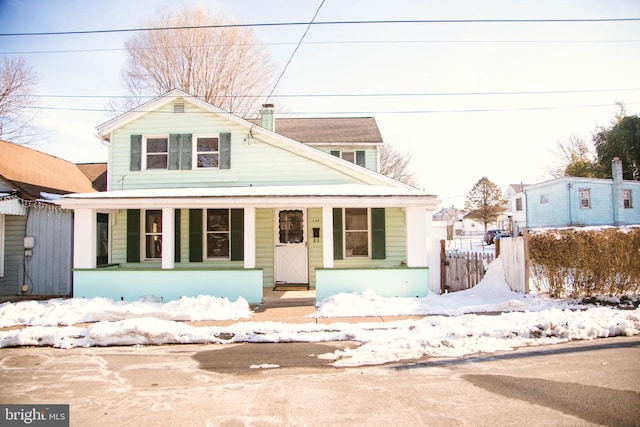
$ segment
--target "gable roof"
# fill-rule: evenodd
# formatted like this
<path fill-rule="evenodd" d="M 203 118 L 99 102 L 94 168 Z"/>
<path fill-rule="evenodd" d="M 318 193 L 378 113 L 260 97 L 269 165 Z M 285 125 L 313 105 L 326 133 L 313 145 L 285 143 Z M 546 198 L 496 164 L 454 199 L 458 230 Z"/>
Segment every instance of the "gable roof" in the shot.
<path fill-rule="evenodd" d="M 75 165 L 92 181 L 94 187 L 98 191 L 107 191 L 107 163 L 103 162 L 101 163 L 84 163 Z"/>
<path fill-rule="evenodd" d="M 382 144 L 383 140 L 374 117 L 351 117 L 349 118 L 277 118 L 275 121 L 275 132 L 294 140 L 304 143 L 325 143 L 329 144 L 333 143 L 344 144 Z M 256 125 L 260 126 L 262 120 L 258 119 L 253 119 L 249 121 Z"/>
<path fill-rule="evenodd" d="M 79 192 L 95 192 L 91 180 L 73 163 L 23 146 L 0 140 L 0 179 L 18 191 L 18 195 L 25 199 L 39 199 L 41 192 L 60 194 Z"/>
<path fill-rule="evenodd" d="M 521 193 L 523 191 L 524 185 L 522 184 L 509 184 L 509 188 L 510 186 L 514 191 L 517 195 L 517 193 Z"/>
<path fill-rule="evenodd" d="M 108 142 L 113 131 L 153 111 L 179 99 L 183 100 L 201 108 L 206 111 L 222 116 L 235 123 L 256 132 L 276 139 L 281 142 L 291 151 L 297 154 L 319 162 L 363 181 L 372 181 L 398 187 L 415 188 L 376 172 L 339 158 L 307 145 L 285 135 L 265 129 L 248 120 L 243 119 L 189 94 L 179 89 L 174 89 L 169 92 L 135 108 L 97 127 L 98 135 Z M 264 143 L 270 143 L 264 139 Z"/>

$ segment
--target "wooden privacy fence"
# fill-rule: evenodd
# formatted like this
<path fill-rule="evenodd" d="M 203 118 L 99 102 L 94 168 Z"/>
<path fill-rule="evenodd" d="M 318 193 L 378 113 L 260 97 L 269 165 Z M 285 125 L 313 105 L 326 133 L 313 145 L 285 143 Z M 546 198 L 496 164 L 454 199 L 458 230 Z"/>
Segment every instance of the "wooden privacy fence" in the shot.
<path fill-rule="evenodd" d="M 465 252 L 446 252 L 444 249 L 444 241 L 441 241 L 441 293 L 458 291 L 471 288 L 477 284 L 483 277 L 489 263 L 495 259 L 495 255 L 491 253 Z"/>

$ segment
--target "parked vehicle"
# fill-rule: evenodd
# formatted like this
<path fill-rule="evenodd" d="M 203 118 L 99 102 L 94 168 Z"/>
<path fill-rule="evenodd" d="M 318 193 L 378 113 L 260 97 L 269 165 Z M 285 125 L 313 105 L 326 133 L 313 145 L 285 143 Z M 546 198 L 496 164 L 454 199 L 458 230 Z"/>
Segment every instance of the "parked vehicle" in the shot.
<path fill-rule="evenodd" d="M 488 245 L 490 245 L 494 243 L 495 238 L 497 234 L 503 233 L 503 230 L 487 230 L 484 235 L 484 242 Z"/>
<path fill-rule="evenodd" d="M 512 237 L 511 233 L 507 231 L 501 231 L 495 235 L 493 239 L 495 244 L 495 241 L 500 239 L 504 237 Z"/>

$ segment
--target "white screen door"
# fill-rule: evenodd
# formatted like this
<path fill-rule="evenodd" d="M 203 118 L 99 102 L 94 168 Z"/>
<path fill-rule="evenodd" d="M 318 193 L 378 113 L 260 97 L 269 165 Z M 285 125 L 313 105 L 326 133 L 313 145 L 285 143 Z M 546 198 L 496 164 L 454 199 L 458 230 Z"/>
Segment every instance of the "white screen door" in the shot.
<path fill-rule="evenodd" d="M 301 209 L 281 209 L 277 211 L 276 221 L 275 252 L 275 280 L 276 284 L 280 283 L 299 284 L 304 284 L 308 283 L 308 261 L 306 235 L 306 230 L 305 211 Z"/>

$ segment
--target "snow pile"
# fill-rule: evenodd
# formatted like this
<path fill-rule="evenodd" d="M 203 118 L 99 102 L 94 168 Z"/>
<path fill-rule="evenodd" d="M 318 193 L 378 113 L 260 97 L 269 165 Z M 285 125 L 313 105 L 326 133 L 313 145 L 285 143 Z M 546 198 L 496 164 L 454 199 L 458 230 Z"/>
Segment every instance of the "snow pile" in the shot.
<path fill-rule="evenodd" d="M 0 332 L 0 347 L 25 346 L 52 346 L 60 348 L 123 345 L 143 345 L 205 343 L 270 342 L 315 342 L 347 340 L 361 342 L 361 346 L 355 349 L 338 351 L 320 357 L 334 360 L 333 366 L 350 366 L 373 365 L 428 356 L 439 357 L 457 357 L 481 352 L 487 353 L 519 347 L 624 335 L 628 336 L 640 334 L 640 310 L 618 310 L 611 308 L 591 308 L 578 311 L 553 309 L 536 312 L 516 312 L 493 315 L 433 316 L 418 320 L 373 323 L 291 324 L 272 322 L 240 322 L 224 327 L 196 327 L 185 323 L 151 318 L 130 319 L 113 322 L 101 322 L 85 327 L 69 326 L 65 327 L 35 326 L 22 329 Z"/>
<path fill-rule="evenodd" d="M 117 302 L 104 298 L 80 299 L 54 299 L 46 301 L 26 301 L 14 303 L 5 303 L 0 305 L 0 327 L 19 325 L 40 326 L 47 326 L 70 325 L 79 323 L 105 321 L 115 321 L 139 318 L 152 318 L 166 320 L 196 321 L 201 320 L 219 320 L 249 318 L 253 315 L 245 298 L 238 298 L 235 302 L 231 302 L 227 299 L 201 295 L 195 298 L 183 297 L 178 300 L 164 303 L 152 296 L 146 296 L 135 302 Z"/>
<path fill-rule="evenodd" d="M 384 298 L 371 291 L 360 293 L 343 293 L 327 298 L 318 304 L 317 311 L 313 316 L 318 317 L 379 316 L 400 315 L 460 315 L 468 313 L 478 313 L 512 311 L 539 311 L 554 308 L 586 308 L 586 306 L 574 304 L 537 295 L 526 295 L 511 291 L 504 278 L 504 272 L 501 258 L 497 258 L 490 265 L 483 279 L 474 287 L 467 290 L 441 295 L 431 293 L 423 298 Z"/>

